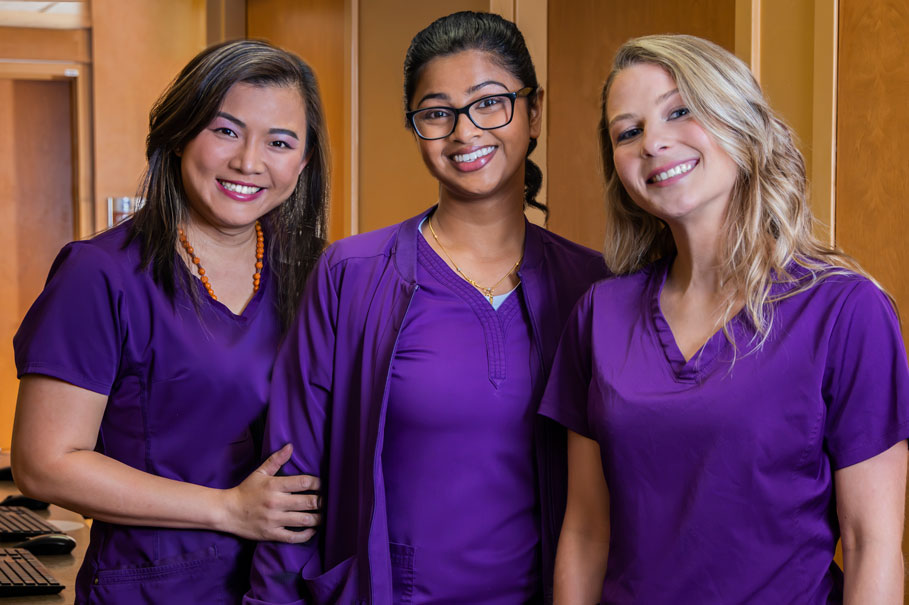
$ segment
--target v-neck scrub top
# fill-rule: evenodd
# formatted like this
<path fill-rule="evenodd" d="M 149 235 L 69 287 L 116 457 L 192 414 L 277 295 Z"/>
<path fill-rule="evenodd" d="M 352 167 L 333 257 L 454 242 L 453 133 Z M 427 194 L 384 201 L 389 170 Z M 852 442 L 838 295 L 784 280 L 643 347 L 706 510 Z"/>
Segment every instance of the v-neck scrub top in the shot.
<path fill-rule="evenodd" d="M 53 377 L 108 397 L 95 450 L 146 473 L 215 488 L 233 488 L 258 465 L 270 374 L 280 338 L 280 323 L 272 301 L 274 294 L 266 269 L 258 291 L 239 317 L 208 296 L 199 281 L 199 310 L 180 288 L 172 301 L 153 280 L 150 269 L 141 271 L 138 242 L 123 247 L 129 222 L 88 241 L 70 243 L 61 251 L 52 268 L 46 286 L 26 316 L 14 340 L 18 375 L 37 374 Z M 237 603 L 247 588 L 252 543 L 215 531 L 127 526 L 95 520 L 91 529 L 91 541 L 77 580 L 77 603 Z"/>
<path fill-rule="evenodd" d="M 740 351 L 732 364 L 732 348 L 720 330 L 687 362 L 682 357 L 658 303 L 670 263 L 663 261 L 637 273 L 596 284 L 579 303 L 565 330 L 540 412 L 598 443 L 610 496 L 611 539 L 602 603 L 696 604 L 762 603 L 812 605 L 842 602 L 842 574 L 833 561 L 838 531 L 833 472 L 876 455 L 909 436 L 909 371 L 897 320 L 888 299 L 868 279 L 852 274 L 827 277 L 806 290 L 775 303 L 773 330 L 761 349 L 750 351 L 751 333 L 737 317 L 730 325 Z"/>
<path fill-rule="evenodd" d="M 539 358 L 532 346 L 529 321 L 519 287 L 496 310 L 482 294 L 452 271 L 421 236 L 417 238 L 417 279 L 421 286 L 414 296 L 400 332 L 397 349 L 392 361 L 383 461 L 396 604 L 462 603 L 467 595 L 474 605 L 527 603 L 540 593 L 540 535 L 533 446 L 536 404 L 542 392 Z"/>

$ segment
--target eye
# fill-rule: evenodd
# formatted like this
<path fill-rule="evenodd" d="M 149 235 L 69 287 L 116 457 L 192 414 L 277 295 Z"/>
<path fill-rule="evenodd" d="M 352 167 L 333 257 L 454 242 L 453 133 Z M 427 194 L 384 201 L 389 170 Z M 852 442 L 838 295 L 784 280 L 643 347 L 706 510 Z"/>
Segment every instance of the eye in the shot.
<path fill-rule="evenodd" d="M 633 127 L 620 132 L 616 138 L 616 142 L 622 142 L 630 139 L 641 133 L 641 129 L 637 127 Z"/>
<path fill-rule="evenodd" d="M 493 108 L 503 102 L 502 97 L 496 96 L 492 96 L 481 99 L 474 104 L 479 109 L 484 109 Z"/>
<path fill-rule="evenodd" d="M 669 114 L 668 119 L 672 120 L 673 119 L 677 119 L 686 116 L 690 114 L 690 110 L 686 107 L 681 107 L 674 110 Z"/>
<path fill-rule="evenodd" d="M 290 144 L 283 140 L 275 140 L 270 143 L 270 146 L 282 149 L 291 149 L 293 148 Z"/>
<path fill-rule="evenodd" d="M 212 129 L 215 133 L 224 135 L 230 137 L 236 138 L 237 134 L 231 129 L 227 127 L 216 127 Z"/>
<path fill-rule="evenodd" d="M 422 121 L 437 121 L 449 119 L 452 114 L 451 110 L 444 108 L 431 108 L 417 113 L 417 118 Z"/>

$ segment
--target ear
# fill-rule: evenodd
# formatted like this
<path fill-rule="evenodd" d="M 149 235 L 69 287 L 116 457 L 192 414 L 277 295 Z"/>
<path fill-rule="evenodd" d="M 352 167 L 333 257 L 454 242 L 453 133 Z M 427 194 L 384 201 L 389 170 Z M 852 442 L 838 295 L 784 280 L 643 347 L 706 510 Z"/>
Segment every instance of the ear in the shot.
<path fill-rule="evenodd" d="M 530 134 L 531 138 L 539 138 L 542 130 L 542 121 L 544 97 L 545 91 L 542 87 L 538 87 L 537 91 L 533 96 L 533 98 L 529 105 L 529 118 Z"/>

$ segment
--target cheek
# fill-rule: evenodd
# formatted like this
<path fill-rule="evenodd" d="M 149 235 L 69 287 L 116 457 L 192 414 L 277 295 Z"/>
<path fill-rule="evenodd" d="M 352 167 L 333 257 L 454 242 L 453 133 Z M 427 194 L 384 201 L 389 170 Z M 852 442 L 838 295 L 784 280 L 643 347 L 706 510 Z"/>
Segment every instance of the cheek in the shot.
<path fill-rule="evenodd" d="M 637 174 L 637 165 L 633 158 L 623 151 L 620 151 L 613 154 L 613 159 L 617 176 L 622 184 L 629 192 L 633 191 L 636 183 L 635 175 Z"/>

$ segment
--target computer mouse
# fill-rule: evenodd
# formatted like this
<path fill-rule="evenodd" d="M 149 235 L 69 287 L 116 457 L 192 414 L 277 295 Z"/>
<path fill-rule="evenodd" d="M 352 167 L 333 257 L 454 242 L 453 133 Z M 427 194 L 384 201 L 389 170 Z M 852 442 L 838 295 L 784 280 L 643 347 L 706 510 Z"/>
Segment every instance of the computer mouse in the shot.
<path fill-rule="evenodd" d="M 13 545 L 16 548 L 23 548 L 35 555 L 60 555 L 70 553 L 74 548 L 76 544 L 76 540 L 67 534 L 53 533 L 51 534 L 45 534 L 32 537 L 18 544 Z"/>
<path fill-rule="evenodd" d="M 31 510 L 42 510 L 48 508 L 49 504 L 45 502 L 31 498 L 21 494 L 13 494 L 6 497 L 4 500 L 0 501 L 0 506 L 20 506 L 25 507 Z"/>

